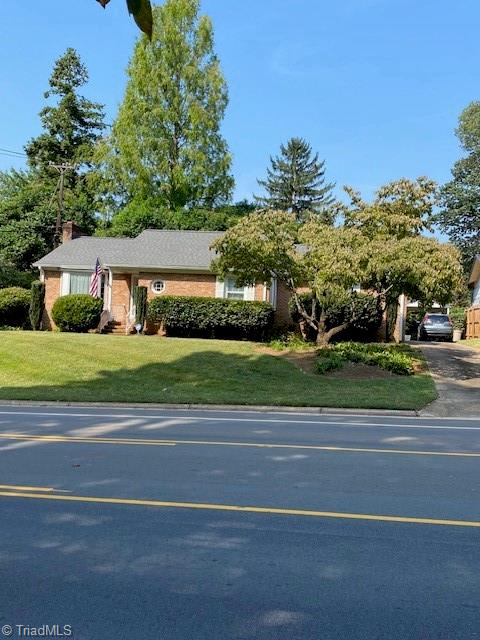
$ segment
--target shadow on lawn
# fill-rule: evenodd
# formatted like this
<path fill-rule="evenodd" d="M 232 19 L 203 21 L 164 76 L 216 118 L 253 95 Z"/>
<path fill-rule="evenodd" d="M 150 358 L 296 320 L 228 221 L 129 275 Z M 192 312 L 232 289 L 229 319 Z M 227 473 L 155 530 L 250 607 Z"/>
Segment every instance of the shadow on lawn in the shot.
<path fill-rule="evenodd" d="M 163 402 L 167 401 L 184 402 L 197 401 L 214 402 L 230 396 L 230 401 L 251 402 L 251 395 L 263 396 L 266 402 L 273 392 L 280 400 L 285 393 L 289 395 L 292 388 L 307 391 L 308 385 L 304 379 L 309 378 L 311 387 L 321 380 L 315 376 L 302 373 L 296 366 L 277 357 L 260 353 L 242 355 L 205 350 L 166 362 L 151 362 L 138 367 L 128 366 L 128 360 L 123 368 L 100 369 L 87 379 L 80 379 L 84 372 L 79 369 L 79 379 L 66 381 L 52 375 L 51 384 L 24 386 L 3 386 L 0 390 L 0 398 L 64 400 Z"/>
<path fill-rule="evenodd" d="M 66 381 L 52 377 L 51 384 L 24 386 L 5 386 L 0 389 L 0 399 L 26 400 L 105 402 L 124 402 L 232 404 L 255 404 L 307 406 L 380 407 L 415 408 L 426 404 L 436 397 L 427 378 L 419 377 L 415 380 L 395 377 L 379 380 L 342 380 L 303 372 L 295 365 L 282 358 L 258 352 L 243 355 L 207 350 L 188 354 L 170 362 L 153 362 L 134 368 L 127 365 L 123 368 L 97 371 L 90 378 Z M 83 372 L 79 370 L 79 379 Z"/>

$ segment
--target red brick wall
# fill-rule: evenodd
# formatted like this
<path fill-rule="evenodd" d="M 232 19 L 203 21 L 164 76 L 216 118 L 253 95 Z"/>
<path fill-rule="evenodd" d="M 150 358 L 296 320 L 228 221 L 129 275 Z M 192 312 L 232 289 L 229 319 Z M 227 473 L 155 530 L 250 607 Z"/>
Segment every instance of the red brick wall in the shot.
<path fill-rule="evenodd" d="M 149 300 L 160 295 L 190 296 L 211 297 L 215 297 L 215 287 L 216 279 L 214 275 L 210 274 L 186 274 L 164 273 L 140 273 L 138 280 L 138 285 L 147 287 L 148 295 Z M 165 284 L 165 290 L 161 293 L 154 293 L 151 288 L 151 285 L 154 280 L 162 280 Z"/>
<path fill-rule="evenodd" d="M 111 303 L 111 313 L 114 320 L 123 324 L 125 324 L 127 315 L 130 310 L 131 280 L 131 274 L 122 274 L 112 273 L 112 280 Z"/>
<path fill-rule="evenodd" d="M 49 270 L 44 272 L 45 294 L 45 309 L 43 317 L 43 329 L 54 329 L 55 325 L 51 317 L 51 312 L 54 302 L 61 294 L 60 282 L 61 278 L 61 273 L 57 270 Z"/>

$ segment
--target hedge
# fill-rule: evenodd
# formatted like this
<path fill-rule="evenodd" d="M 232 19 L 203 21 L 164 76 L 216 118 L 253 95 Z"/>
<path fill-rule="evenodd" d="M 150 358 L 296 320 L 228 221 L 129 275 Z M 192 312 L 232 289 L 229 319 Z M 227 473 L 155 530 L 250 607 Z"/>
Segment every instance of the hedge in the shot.
<path fill-rule="evenodd" d="M 31 294 L 29 290 L 18 287 L 11 287 L 9 288 L 0 289 L 0 326 L 7 327 L 14 327 L 29 328 L 29 311 Z"/>
<path fill-rule="evenodd" d="M 334 327 L 342 325 L 346 321 L 350 319 L 352 314 L 352 307 L 357 317 L 352 325 L 335 337 L 335 341 L 346 340 L 353 340 L 361 342 L 366 342 L 375 339 L 376 335 L 381 324 L 382 316 L 382 312 L 378 302 L 378 298 L 372 295 L 364 293 L 352 293 L 351 299 L 346 303 L 332 305 L 327 309 L 326 328 L 328 330 Z M 295 300 L 292 297 L 289 301 L 289 309 L 292 320 L 296 323 L 300 322 L 301 317 L 296 308 Z M 300 298 L 307 310 L 311 309 L 313 297 L 311 293 L 300 294 Z M 315 340 L 315 336 L 311 335 L 310 339 Z M 317 313 L 320 313 L 320 309 L 317 309 Z"/>
<path fill-rule="evenodd" d="M 273 323 L 273 308 L 269 303 L 186 296 L 160 296 L 152 300 L 149 304 L 147 315 L 147 320 L 153 324 L 162 325 L 168 335 L 187 337 L 202 337 L 226 339 L 237 339 L 264 340 L 268 335 Z"/>
<path fill-rule="evenodd" d="M 84 333 L 98 326 L 103 307 L 103 300 L 86 294 L 71 294 L 57 298 L 52 309 L 52 318 L 60 331 Z"/>

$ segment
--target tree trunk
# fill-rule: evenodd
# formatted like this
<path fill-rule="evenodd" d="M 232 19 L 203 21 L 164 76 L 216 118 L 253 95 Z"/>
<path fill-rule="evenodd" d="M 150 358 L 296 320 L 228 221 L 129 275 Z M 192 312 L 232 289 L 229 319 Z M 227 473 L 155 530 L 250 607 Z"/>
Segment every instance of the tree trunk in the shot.
<path fill-rule="evenodd" d="M 323 328 L 318 332 L 316 343 L 320 347 L 328 346 L 332 338 L 339 333 L 343 331 L 351 324 L 347 322 L 342 324 L 327 331 Z"/>

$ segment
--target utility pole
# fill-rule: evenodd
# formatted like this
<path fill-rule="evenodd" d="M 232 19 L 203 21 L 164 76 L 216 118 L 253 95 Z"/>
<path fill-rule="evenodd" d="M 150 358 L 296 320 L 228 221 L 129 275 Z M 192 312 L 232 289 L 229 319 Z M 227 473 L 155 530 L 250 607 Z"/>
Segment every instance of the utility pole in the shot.
<path fill-rule="evenodd" d="M 62 229 L 62 224 L 64 216 L 64 179 L 66 171 L 74 170 L 76 165 L 66 162 L 58 164 L 50 161 L 49 166 L 56 169 L 60 174 L 58 200 L 58 207 L 55 230 L 54 243 L 54 247 L 56 247 L 60 244 L 60 240 Z"/>

